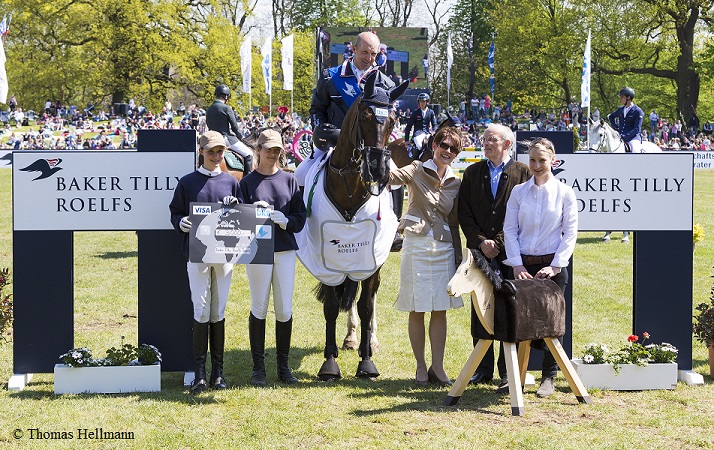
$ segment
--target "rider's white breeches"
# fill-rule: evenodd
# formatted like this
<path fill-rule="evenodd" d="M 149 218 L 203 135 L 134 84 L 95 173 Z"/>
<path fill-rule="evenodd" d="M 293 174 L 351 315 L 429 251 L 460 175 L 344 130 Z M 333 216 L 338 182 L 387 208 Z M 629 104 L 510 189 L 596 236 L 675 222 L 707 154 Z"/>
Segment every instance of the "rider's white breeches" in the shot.
<path fill-rule="evenodd" d="M 227 148 L 229 148 L 244 157 L 249 156 L 253 157 L 253 150 L 245 144 L 239 140 L 232 144 L 227 138 L 225 139 Z"/>
<path fill-rule="evenodd" d="M 415 145 L 418 149 L 422 149 L 425 140 L 429 137 L 429 133 L 420 133 L 414 135 L 413 140 Z"/>
<path fill-rule="evenodd" d="M 254 317 L 263 320 L 267 318 L 271 285 L 273 293 L 275 315 L 277 322 L 287 322 L 292 316 L 292 303 L 294 288 L 296 261 L 296 254 L 294 250 L 279 252 L 274 253 L 274 264 L 249 264 L 245 266 L 250 287 L 251 301 L 251 312 Z"/>
<path fill-rule="evenodd" d="M 213 323 L 223 320 L 230 287 L 233 264 L 215 264 L 195 263 L 187 262 L 187 270 L 191 293 L 191 299 L 193 304 L 194 318 L 198 323 L 205 323 L 209 321 Z"/>

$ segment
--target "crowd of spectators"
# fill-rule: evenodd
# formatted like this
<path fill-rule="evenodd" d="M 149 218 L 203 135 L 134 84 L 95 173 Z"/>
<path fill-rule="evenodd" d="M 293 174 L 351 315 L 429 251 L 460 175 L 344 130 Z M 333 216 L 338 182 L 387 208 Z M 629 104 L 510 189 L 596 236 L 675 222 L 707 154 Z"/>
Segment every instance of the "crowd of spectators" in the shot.
<path fill-rule="evenodd" d="M 124 111 L 114 111 L 113 107 L 97 108 L 90 103 L 84 108 L 63 105 L 58 101 L 47 101 L 40 113 L 25 111 L 15 103 L 10 111 L 0 112 L 0 147 L 11 149 L 136 149 L 138 129 L 195 129 L 200 135 L 206 131 L 204 108 L 196 104 L 186 105 L 182 101 L 175 108 L 168 100 L 157 114 L 131 99 Z M 550 131 L 578 130 L 584 142 L 587 125 L 586 113 L 575 101 L 562 108 L 525 108 L 521 114 L 513 114 L 513 103 L 509 100 L 501 104 L 492 102 L 488 95 L 471 97 L 460 100 L 459 118 L 462 122 L 464 147 L 479 147 L 482 134 L 489 123 L 501 123 L 516 131 L 520 129 Z M 654 109 L 645 120 L 642 131 L 644 137 L 666 150 L 714 150 L 713 136 L 714 124 L 707 121 L 701 127 L 696 114 L 685 127 L 681 120 L 662 119 Z M 289 112 L 286 107 L 281 107 L 275 116 L 267 116 L 260 112 L 236 114 L 239 129 L 245 138 L 255 129 L 276 125 L 285 130 L 286 144 L 290 148 L 294 136 L 301 130 L 310 129 L 310 119 L 304 121 L 298 114 Z M 397 135 L 403 130 L 412 111 L 398 109 Z M 594 121 L 601 118 L 598 108 L 593 108 L 590 113 Z M 19 130 L 30 126 L 26 132 Z"/>
<path fill-rule="evenodd" d="M 136 149 L 137 139 L 137 131 L 141 129 L 195 129 L 200 135 L 206 131 L 205 116 L 205 109 L 195 104 L 186 107 L 182 101 L 175 109 L 168 100 L 158 113 L 154 113 L 132 99 L 123 111 L 114 111 L 114 107 L 102 109 L 89 104 L 84 109 L 73 106 L 65 107 L 61 103 L 48 100 L 39 114 L 32 111 L 24 112 L 19 107 L 0 115 L 1 132 L 0 137 L 0 147 L 10 149 L 54 149 L 58 150 L 81 149 Z M 249 135 L 254 128 L 279 125 L 284 130 L 289 144 L 296 132 L 310 127 L 298 115 L 290 113 L 283 107 L 278 114 L 272 117 L 267 117 L 261 113 L 236 114 L 239 128 L 244 136 Z"/>

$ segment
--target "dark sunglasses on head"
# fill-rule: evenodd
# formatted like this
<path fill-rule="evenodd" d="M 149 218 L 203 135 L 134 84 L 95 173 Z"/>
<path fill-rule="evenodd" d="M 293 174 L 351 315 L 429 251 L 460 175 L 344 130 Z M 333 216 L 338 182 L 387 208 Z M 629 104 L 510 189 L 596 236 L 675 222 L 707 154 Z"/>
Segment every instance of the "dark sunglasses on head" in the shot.
<path fill-rule="evenodd" d="M 458 154 L 459 152 L 459 150 L 457 146 L 451 146 L 443 142 L 441 142 L 440 144 L 439 142 L 439 147 L 445 150 L 449 150 L 450 152 L 454 154 Z"/>

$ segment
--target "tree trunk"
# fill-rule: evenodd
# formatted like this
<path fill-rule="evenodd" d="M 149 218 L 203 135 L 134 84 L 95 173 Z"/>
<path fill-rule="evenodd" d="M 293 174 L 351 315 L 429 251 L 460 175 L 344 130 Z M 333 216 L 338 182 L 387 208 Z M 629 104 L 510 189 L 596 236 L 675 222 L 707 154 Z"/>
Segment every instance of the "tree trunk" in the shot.
<path fill-rule="evenodd" d="M 682 117 L 685 126 L 696 112 L 700 88 L 700 77 L 693 68 L 693 57 L 694 35 L 696 23 L 699 19 L 699 9 L 695 7 L 689 10 L 689 15 L 686 22 L 681 26 L 677 28 L 677 34 L 680 52 L 677 62 L 677 73 L 676 77 L 677 91 L 677 112 L 678 116 Z"/>

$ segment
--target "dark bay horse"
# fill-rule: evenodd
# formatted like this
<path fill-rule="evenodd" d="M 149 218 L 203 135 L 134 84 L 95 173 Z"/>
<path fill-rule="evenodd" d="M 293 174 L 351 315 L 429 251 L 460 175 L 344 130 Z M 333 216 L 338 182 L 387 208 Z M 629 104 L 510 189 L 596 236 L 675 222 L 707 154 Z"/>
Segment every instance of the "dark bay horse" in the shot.
<path fill-rule="evenodd" d="M 346 114 L 336 147 L 325 166 L 324 187 L 326 195 L 345 221 L 349 223 L 371 197 L 379 195 L 386 186 L 389 176 L 387 141 L 396 121 L 392 104 L 407 89 L 408 81 L 388 91 L 375 85 L 376 73 L 366 78 L 364 92 L 352 105 Z M 380 283 L 379 266 L 373 274 L 359 282 L 347 277 L 341 284 L 334 286 L 320 283 L 316 290 L 318 300 L 322 302 L 326 326 L 325 360 L 318 374 L 321 380 L 340 379 L 341 375 L 337 362 L 338 348 L 336 341 L 336 321 L 340 310 L 347 311 L 353 306 L 361 283 L 361 290 L 357 304 L 357 311 L 362 325 L 359 352 L 361 359 L 355 376 L 362 378 L 373 378 L 380 375 L 371 359 L 372 353 L 370 338 L 373 309 Z"/>

